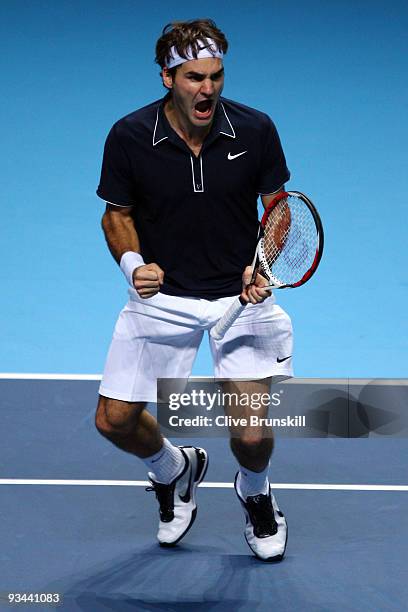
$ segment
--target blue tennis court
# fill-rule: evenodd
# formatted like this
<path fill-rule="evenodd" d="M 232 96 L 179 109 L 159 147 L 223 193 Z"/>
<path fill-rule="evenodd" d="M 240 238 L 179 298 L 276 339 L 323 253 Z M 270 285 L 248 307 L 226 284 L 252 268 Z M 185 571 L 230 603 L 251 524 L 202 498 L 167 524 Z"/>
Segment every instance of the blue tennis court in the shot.
<path fill-rule="evenodd" d="M 406 439 L 380 436 L 355 439 L 279 439 L 271 470 L 271 478 L 277 498 L 286 515 L 289 528 L 289 542 L 285 560 L 278 565 L 261 563 L 253 557 L 243 538 L 243 516 L 232 487 L 235 465 L 224 438 L 199 441 L 210 453 L 210 468 L 199 493 L 199 513 L 193 529 L 175 549 L 162 549 L 156 543 L 157 509 L 153 494 L 145 492 L 146 474 L 141 463 L 109 446 L 95 434 L 93 423 L 98 380 L 5 380 L 1 384 L 3 422 L 8 435 L 2 449 L 2 477 L 0 481 L 2 561 L 2 605 L 5 610 L 7 592 L 60 593 L 62 600 L 59 610 L 213 610 L 229 608 L 240 610 L 268 610 L 277 605 L 286 610 L 403 610 L 408 595 L 405 562 L 408 539 L 408 500 Z"/>

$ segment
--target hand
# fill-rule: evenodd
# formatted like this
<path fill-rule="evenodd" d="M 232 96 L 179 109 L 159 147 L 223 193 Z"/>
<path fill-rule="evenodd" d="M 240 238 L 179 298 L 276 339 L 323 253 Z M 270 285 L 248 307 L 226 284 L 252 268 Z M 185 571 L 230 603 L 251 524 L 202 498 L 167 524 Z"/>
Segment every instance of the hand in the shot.
<path fill-rule="evenodd" d="M 253 271 L 251 266 L 247 266 L 244 271 L 242 278 L 243 286 L 243 290 L 240 297 L 245 303 L 257 304 L 263 302 L 268 297 L 272 296 L 272 290 L 262 288 L 268 286 L 268 281 L 261 275 L 257 272 L 254 282 L 251 283 Z"/>
<path fill-rule="evenodd" d="M 148 264 L 137 267 L 133 272 L 133 284 L 139 296 L 144 299 L 151 298 L 159 292 L 164 279 L 164 271 L 155 263 Z"/>

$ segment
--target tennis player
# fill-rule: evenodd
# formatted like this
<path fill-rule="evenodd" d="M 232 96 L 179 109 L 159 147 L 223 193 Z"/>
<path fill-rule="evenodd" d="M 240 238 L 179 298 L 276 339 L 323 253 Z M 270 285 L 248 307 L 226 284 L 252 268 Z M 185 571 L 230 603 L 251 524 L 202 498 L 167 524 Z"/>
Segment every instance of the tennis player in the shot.
<path fill-rule="evenodd" d="M 292 330 L 289 316 L 276 304 L 261 275 L 250 285 L 252 260 L 258 228 L 257 198 L 267 205 L 290 177 L 276 127 L 266 114 L 221 97 L 224 84 L 223 59 L 229 44 L 214 22 L 208 19 L 174 23 L 166 26 L 156 45 L 156 60 L 167 95 L 117 121 L 106 139 L 98 196 L 107 202 L 102 224 L 108 246 L 130 285 L 128 302 L 118 317 L 104 371 L 96 417 L 97 430 L 117 447 L 142 459 L 160 506 L 159 543 L 168 547 L 179 542 L 193 524 L 196 514 L 196 488 L 205 475 L 209 459 L 204 448 L 174 445 L 162 436 L 155 418 L 146 411 L 146 403 L 156 401 L 157 378 L 188 378 L 203 335 L 213 327 L 239 293 L 249 305 L 221 341 L 210 340 L 216 378 L 227 379 L 225 390 L 241 393 L 268 393 L 273 377 L 292 376 Z M 246 517 L 245 538 L 256 556 L 266 561 L 283 559 L 287 537 L 286 521 L 269 487 L 268 472 L 273 445 L 272 431 L 261 427 L 232 432 L 231 449 L 239 464 L 234 486 Z M 230 414 L 245 416 L 247 408 L 239 408 L 239 401 Z"/>

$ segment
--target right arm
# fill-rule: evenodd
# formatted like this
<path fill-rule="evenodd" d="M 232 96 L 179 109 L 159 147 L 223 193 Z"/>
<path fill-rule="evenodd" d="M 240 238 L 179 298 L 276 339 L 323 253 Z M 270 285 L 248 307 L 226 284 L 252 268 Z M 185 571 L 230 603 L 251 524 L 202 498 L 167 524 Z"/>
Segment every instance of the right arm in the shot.
<path fill-rule="evenodd" d="M 124 254 L 128 252 L 140 253 L 140 243 L 131 213 L 133 207 L 119 207 L 107 203 L 106 209 L 102 219 L 102 226 L 107 244 L 111 253 L 115 260 L 119 265 Z M 133 271 L 133 285 L 141 298 L 149 298 L 158 293 L 163 282 L 164 274 L 163 270 L 155 263 L 137 266 Z"/>

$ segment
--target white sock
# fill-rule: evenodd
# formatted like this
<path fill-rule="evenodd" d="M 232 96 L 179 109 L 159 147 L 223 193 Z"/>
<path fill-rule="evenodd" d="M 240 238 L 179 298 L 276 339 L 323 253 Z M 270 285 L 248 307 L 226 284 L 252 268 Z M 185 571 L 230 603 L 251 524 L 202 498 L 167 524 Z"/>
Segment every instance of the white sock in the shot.
<path fill-rule="evenodd" d="M 162 448 L 152 456 L 141 459 L 145 464 L 153 475 L 153 479 L 158 482 L 165 484 L 168 484 L 181 473 L 185 465 L 185 458 L 181 451 L 177 446 L 173 446 L 168 440 L 164 438 Z"/>
<path fill-rule="evenodd" d="M 244 500 L 250 496 L 255 496 L 261 494 L 267 494 L 269 490 L 269 482 L 268 478 L 269 462 L 267 466 L 262 472 L 254 472 L 240 465 L 239 468 L 239 472 L 237 480 L 237 488 L 240 495 Z"/>

